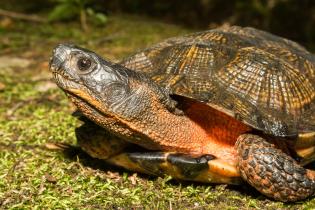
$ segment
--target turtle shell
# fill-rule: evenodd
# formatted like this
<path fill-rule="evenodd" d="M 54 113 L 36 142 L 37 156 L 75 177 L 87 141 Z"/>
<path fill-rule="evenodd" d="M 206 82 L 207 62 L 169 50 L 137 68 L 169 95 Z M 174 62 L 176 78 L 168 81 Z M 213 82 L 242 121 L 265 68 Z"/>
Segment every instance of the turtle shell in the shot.
<path fill-rule="evenodd" d="M 221 28 L 169 39 L 137 53 L 119 62 L 128 68 L 144 73 L 161 86 L 170 89 L 172 94 L 184 96 L 201 101 L 265 133 L 277 136 L 295 136 L 301 133 L 315 132 L 315 56 L 295 42 L 252 28 L 244 28 L 236 26 Z"/>

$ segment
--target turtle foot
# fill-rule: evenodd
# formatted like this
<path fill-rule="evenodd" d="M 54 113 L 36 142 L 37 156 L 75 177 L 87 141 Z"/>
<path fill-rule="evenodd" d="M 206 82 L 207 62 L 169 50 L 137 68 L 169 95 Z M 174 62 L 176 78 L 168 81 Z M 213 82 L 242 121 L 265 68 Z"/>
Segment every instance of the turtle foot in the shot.
<path fill-rule="evenodd" d="M 259 136 L 250 134 L 244 134 L 239 137 L 236 144 L 236 148 L 239 156 L 238 168 L 243 179 L 263 194 L 273 199 L 285 202 L 291 202 L 304 199 L 314 194 L 315 190 L 315 179 L 314 172 L 301 167 L 294 159 L 275 147 L 275 146 Z"/>

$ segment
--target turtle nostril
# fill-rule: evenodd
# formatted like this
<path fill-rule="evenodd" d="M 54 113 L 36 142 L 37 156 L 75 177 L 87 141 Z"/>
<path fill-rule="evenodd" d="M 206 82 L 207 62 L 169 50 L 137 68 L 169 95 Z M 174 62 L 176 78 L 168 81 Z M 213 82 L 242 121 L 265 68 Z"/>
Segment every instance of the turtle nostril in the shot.
<path fill-rule="evenodd" d="M 58 56 L 53 56 L 50 60 L 49 67 L 50 65 L 50 70 L 53 71 L 59 71 L 57 70 L 61 69 L 61 67 L 63 63 L 63 59 L 62 59 Z"/>
<path fill-rule="evenodd" d="M 67 58 L 70 51 L 70 50 L 69 46 L 62 44 L 58 44 L 53 50 L 53 54 L 51 58 L 49 64 L 51 72 L 52 71 L 57 71 L 59 70 L 66 59 Z"/>

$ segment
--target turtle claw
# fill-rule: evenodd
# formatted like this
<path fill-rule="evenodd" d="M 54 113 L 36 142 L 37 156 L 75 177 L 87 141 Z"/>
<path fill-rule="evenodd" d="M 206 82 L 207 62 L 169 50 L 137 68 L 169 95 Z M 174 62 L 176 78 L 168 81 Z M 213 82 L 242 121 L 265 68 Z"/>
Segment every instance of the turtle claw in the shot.
<path fill-rule="evenodd" d="M 75 110 L 71 115 L 81 121 L 84 122 L 88 123 L 91 122 L 87 117 L 83 115 L 83 113 L 79 110 Z"/>

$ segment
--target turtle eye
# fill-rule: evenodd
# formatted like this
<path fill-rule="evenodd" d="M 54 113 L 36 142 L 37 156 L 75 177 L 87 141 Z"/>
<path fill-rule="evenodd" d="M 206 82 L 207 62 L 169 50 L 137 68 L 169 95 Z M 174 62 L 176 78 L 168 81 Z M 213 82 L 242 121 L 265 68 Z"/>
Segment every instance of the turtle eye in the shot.
<path fill-rule="evenodd" d="M 83 72 L 87 72 L 90 68 L 92 66 L 92 62 L 91 59 L 84 57 L 80 57 L 77 61 L 77 66 L 79 70 Z"/>

